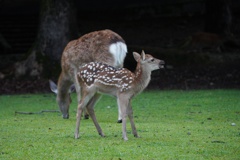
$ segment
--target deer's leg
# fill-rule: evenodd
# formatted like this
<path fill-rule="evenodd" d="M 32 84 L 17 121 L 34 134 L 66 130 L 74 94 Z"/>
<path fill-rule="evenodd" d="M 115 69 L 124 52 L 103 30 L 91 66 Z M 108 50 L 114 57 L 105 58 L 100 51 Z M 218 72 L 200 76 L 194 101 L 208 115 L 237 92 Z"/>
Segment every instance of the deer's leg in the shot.
<path fill-rule="evenodd" d="M 129 102 L 129 105 L 127 109 L 128 116 L 130 120 L 132 131 L 132 132 L 135 138 L 136 136 L 138 138 L 139 137 L 137 133 L 137 132 L 133 118 L 133 113 L 131 104 Z"/>
<path fill-rule="evenodd" d="M 83 112 L 84 116 L 84 119 L 89 119 L 89 115 L 86 108 L 85 108 Z"/>
<path fill-rule="evenodd" d="M 76 124 L 75 137 L 76 139 L 79 138 L 79 132 L 81 117 L 83 110 L 89 102 L 89 101 L 92 97 L 94 95 L 92 95 L 88 93 L 87 93 L 83 95 L 82 98 L 79 103 L 78 106 L 76 118 L 77 119 Z"/>
<path fill-rule="evenodd" d="M 94 110 L 94 106 L 97 101 L 101 96 L 101 95 L 96 93 L 90 101 L 87 106 L 87 109 L 90 116 L 100 136 L 105 137 L 104 133 L 103 133 L 101 128 L 98 122 L 97 121 Z"/>
<path fill-rule="evenodd" d="M 78 88 L 76 88 L 77 95 L 78 101 L 79 103 L 81 99 L 81 93 L 80 92 L 81 88 L 78 84 Z M 86 109 L 86 106 L 83 110 L 84 119 L 89 119 L 89 115 Z"/>
<path fill-rule="evenodd" d="M 94 109 L 95 104 L 101 96 L 101 94 L 96 93 L 87 105 L 87 106 L 85 110 L 84 118 L 87 119 L 89 119 L 88 111 L 87 110 L 88 106 L 92 106 Z"/>
<path fill-rule="evenodd" d="M 70 96 L 68 92 L 70 87 L 72 83 L 70 79 L 69 79 L 67 75 L 66 75 L 62 72 L 60 75 L 59 79 L 58 80 L 58 85 L 57 100 L 59 107 L 62 113 L 62 115 L 64 119 L 68 119 L 69 117 L 69 108 L 71 101 L 71 100 Z"/>
<path fill-rule="evenodd" d="M 75 138 L 75 139 L 79 138 L 79 132 L 81 117 L 83 109 L 81 106 L 81 102 L 78 106 L 76 118 L 77 119 L 76 123 Z"/>
<path fill-rule="evenodd" d="M 80 102 L 81 98 L 81 87 L 77 79 L 77 78 L 76 74 L 77 75 L 75 72 L 75 84 L 78 84 L 76 85 L 75 85 L 77 96 L 78 102 Z M 86 108 L 86 106 L 83 110 L 84 119 L 89 119 L 89 116 L 87 112 Z"/>
<path fill-rule="evenodd" d="M 126 126 L 126 122 L 128 114 L 127 113 L 127 108 L 129 101 L 129 99 L 124 97 L 118 97 L 117 101 L 118 103 L 118 107 L 120 107 L 122 115 L 122 136 L 125 141 L 129 140 L 128 139 L 127 137 Z"/>
<path fill-rule="evenodd" d="M 117 123 L 122 123 L 122 115 L 120 106 L 118 104 L 118 119 Z"/>

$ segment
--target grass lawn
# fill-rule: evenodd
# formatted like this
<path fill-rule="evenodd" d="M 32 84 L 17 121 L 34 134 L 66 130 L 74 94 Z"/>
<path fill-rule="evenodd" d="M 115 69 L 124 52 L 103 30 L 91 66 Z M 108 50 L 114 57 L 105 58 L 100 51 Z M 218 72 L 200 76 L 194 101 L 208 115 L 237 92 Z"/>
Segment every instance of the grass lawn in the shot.
<path fill-rule="evenodd" d="M 73 102 L 70 109 L 70 119 L 66 120 L 62 119 L 60 113 L 51 113 L 33 114 L 29 115 L 23 114 L 15 114 L 15 111 L 38 112 L 42 110 L 58 110 L 54 94 L 10 95 L 0 96 L 0 159 L 62 159 L 81 159 L 85 160 L 90 159 L 102 159 L 106 160 L 115 159 L 119 160 L 146 159 L 189 159 L 193 160 L 204 159 L 240 159 L 240 90 L 214 90 L 182 91 L 179 90 L 175 91 L 146 91 L 136 97 L 132 103 L 137 130 L 141 138 L 134 138 L 132 134 L 129 120 L 127 124 L 129 142 L 124 142 L 121 137 L 121 124 L 116 123 L 117 119 L 117 107 L 115 98 L 104 95 L 95 108 L 97 118 L 106 136 L 105 138 L 99 137 L 91 120 L 83 120 L 80 129 L 80 139 L 74 139 L 75 121 L 76 108 L 77 106 L 76 94 L 72 95 Z"/>

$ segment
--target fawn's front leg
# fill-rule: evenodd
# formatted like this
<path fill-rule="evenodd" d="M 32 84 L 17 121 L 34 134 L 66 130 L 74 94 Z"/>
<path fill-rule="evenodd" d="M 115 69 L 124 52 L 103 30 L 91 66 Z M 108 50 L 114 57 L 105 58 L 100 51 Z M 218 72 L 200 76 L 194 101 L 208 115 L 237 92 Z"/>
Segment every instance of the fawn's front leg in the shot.
<path fill-rule="evenodd" d="M 93 95 L 88 93 L 87 91 L 82 97 L 82 98 L 79 103 L 77 111 L 77 114 L 76 119 L 77 117 L 76 124 L 75 137 L 76 139 L 79 138 L 79 132 L 81 117 L 83 110 L 89 102 L 89 101 L 93 96 Z"/>
<path fill-rule="evenodd" d="M 96 93 L 90 101 L 87 106 L 87 110 L 97 130 L 100 136 L 105 137 L 104 133 L 103 133 L 101 128 L 97 121 L 94 110 L 94 106 L 97 101 L 101 96 L 100 94 Z"/>
<path fill-rule="evenodd" d="M 133 113 L 131 104 L 130 103 L 132 102 L 129 102 L 129 105 L 127 109 L 127 113 L 130 120 L 132 131 L 132 132 L 134 136 L 134 137 L 139 138 L 138 134 L 137 133 L 137 132 L 133 118 Z"/>

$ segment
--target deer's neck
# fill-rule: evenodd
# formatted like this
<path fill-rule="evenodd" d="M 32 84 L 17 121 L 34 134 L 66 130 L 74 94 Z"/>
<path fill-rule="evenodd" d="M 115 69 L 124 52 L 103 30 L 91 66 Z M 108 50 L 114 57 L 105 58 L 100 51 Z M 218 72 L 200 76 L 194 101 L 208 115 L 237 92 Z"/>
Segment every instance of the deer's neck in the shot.
<path fill-rule="evenodd" d="M 135 94 L 138 94 L 139 93 L 146 88 L 150 81 L 151 75 L 151 71 L 150 71 L 145 68 L 140 64 L 138 62 L 135 72 L 135 84 L 134 82 L 135 87 L 134 85 L 135 91 L 134 89 Z"/>

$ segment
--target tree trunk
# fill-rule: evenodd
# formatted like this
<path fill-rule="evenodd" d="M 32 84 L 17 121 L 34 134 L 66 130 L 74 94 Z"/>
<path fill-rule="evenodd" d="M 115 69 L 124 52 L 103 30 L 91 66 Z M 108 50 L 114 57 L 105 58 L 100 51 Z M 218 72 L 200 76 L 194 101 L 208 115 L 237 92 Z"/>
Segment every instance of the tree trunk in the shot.
<path fill-rule="evenodd" d="M 231 30 L 230 30 L 232 22 L 232 18 L 230 4 L 231 6 L 231 0 L 206 0 L 205 5 L 206 3 L 206 10 L 205 27 L 205 31 L 208 32 L 214 33 L 225 36 L 230 36 L 231 34 Z"/>
<path fill-rule="evenodd" d="M 36 76 L 42 76 L 50 78 L 50 77 L 58 75 L 60 71 L 60 63 L 61 55 L 67 43 L 71 40 L 77 38 L 78 28 L 77 21 L 77 17 L 76 11 L 74 7 L 74 0 L 42 0 L 41 3 L 40 19 L 38 32 L 36 40 L 31 50 L 30 49 L 29 57 L 24 61 L 16 64 L 16 71 L 15 73 L 17 77 L 25 75 Z"/>

